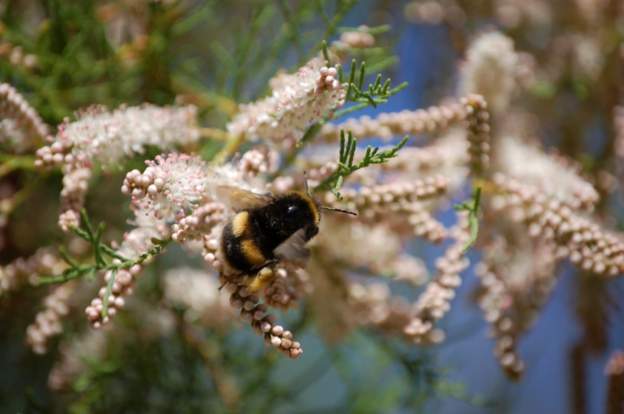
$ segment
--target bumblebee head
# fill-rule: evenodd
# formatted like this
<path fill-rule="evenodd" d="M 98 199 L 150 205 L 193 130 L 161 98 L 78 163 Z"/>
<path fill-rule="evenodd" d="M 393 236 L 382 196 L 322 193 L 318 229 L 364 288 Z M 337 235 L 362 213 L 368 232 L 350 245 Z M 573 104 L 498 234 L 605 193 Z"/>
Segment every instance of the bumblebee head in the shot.
<path fill-rule="evenodd" d="M 309 191 L 306 180 L 305 192 L 297 191 L 293 191 L 280 196 L 274 199 L 266 209 L 272 219 L 271 224 L 272 229 L 287 237 L 300 229 L 304 229 L 304 237 L 307 242 L 319 233 L 319 228 L 321 217 L 321 210 L 331 211 L 353 215 L 357 214 L 349 211 L 320 205 L 313 197 Z"/>
<path fill-rule="evenodd" d="M 291 192 L 282 197 L 276 202 L 279 206 L 281 210 L 279 216 L 282 217 L 284 227 L 290 231 L 293 232 L 302 228 L 305 229 L 306 240 L 308 240 L 316 235 L 321 217 L 319 207 L 315 200 L 306 193 L 296 192 Z"/>
<path fill-rule="evenodd" d="M 305 193 L 308 198 L 313 202 L 317 210 L 323 210 L 332 212 L 336 212 L 350 215 L 357 216 L 357 213 L 355 212 L 343 209 L 326 206 L 321 205 L 316 199 L 314 199 L 310 191 L 310 190 L 307 178 L 307 174 L 304 170 L 304 183 Z"/>

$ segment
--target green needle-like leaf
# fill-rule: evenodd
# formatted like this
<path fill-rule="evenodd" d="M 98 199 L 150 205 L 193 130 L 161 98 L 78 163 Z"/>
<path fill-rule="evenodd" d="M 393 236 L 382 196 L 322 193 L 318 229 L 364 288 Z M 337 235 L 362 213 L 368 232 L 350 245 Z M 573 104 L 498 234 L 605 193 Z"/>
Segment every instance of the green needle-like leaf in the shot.
<path fill-rule="evenodd" d="M 461 203 L 454 206 L 454 209 L 458 211 L 467 211 L 468 213 L 469 226 L 470 236 L 463 249 L 464 252 L 468 250 L 476 241 L 478 236 L 479 228 L 479 223 L 478 216 L 480 204 L 481 194 L 481 188 L 477 187 L 474 192 L 471 200 L 466 202 Z"/>
<path fill-rule="evenodd" d="M 336 196 L 340 198 L 339 190 L 342 186 L 344 179 L 357 170 L 368 167 L 370 165 L 383 163 L 396 156 L 401 148 L 405 146 L 409 139 L 406 135 L 399 143 L 390 149 L 381 151 L 378 147 L 368 146 L 361 161 L 354 163 L 356 148 L 357 150 L 357 140 L 349 130 L 345 137 L 345 132 L 341 131 L 338 168 L 333 174 L 328 177 L 315 188 L 315 191 L 331 190 Z"/>

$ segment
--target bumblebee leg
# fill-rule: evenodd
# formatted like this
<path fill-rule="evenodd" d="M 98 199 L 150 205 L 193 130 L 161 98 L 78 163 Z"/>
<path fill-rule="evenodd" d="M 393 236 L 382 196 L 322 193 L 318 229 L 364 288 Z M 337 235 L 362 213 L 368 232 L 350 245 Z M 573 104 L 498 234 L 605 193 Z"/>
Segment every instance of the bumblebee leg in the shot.
<path fill-rule="evenodd" d="M 262 290 L 268 286 L 275 276 L 273 270 L 269 267 L 266 266 L 261 269 L 251 281 L 248 286 L 248 288 L 251 292 L 256 293 Z"/>

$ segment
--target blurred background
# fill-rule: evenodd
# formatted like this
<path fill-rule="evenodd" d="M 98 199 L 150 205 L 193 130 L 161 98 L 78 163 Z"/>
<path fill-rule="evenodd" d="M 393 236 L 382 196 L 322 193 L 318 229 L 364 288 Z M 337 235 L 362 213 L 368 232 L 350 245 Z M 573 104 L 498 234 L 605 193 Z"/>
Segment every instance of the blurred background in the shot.
<path fill-rule="evenodd" d="M 580 164 L 585 174 L 618 183 L 620 155 L 616 147 L 613 109 L 622 102 L 624 13 L 620 0 L 598 0 L 280 1 L 118 1 L 0 0 L 0 80 L 16 86 L 49 124 L 56 125 L 79 108 L 94 104 L 113 106 L 146 102 L 169 105 L 177 99 L 198 105 L 202 124 L 221 129 L 236 110 L 236 102 L 248 102 L 266 93 L 268 81 L 278 69 L 292 70 L 317 53 L 321 40 L 335 41 L 341 27 L 388 25 L 388 31 L 379 36 L 378 45 L 386 50 L 378 62 L 394 85 L 407 80 L 409 86 L 380 107 L 363 109 L 358 115 L 428 107 L 456 94 L 459 73 L 468 45 L 478 34 L 497 29 L 510 37 L 531 63 L 525 92 L 514 101 L 533 125 L 536 139 Z M 0 413 L 52 412 L 241 412 L 310 413 L 333 412 L 384 413 L 432 412 L 441 413 L 604 413 L 607 406 L 608 378 L 603 371 L 613 351 L 624 348 L 624 281 L 596 279 L 564 262 L 557 285 L 533 327 L 521 339 L 520 352 L 528 369 L 517 383 L 506 378 L 492 353 L 494 345 L 475 299 L 477 281 L 472 264 L 442 325 L 447 341 L 432 347 L 420 347 L 387 338 L 373 330 L 357 329 L 339 342 L 327 341 L 317 329 L 308 303 L 279 316 L 299 334 L 306 351 L 298 360 L 288 360 L 266 348 L 246 325 L 225 318 L 183 332 L 175 320 L 185 317 L 182 309 L 153 306 L 165 300 L 160 275 L 180 265 L 201 268 L 200 260 L 179 249 L 171 249 L 148 268 L 138 288 L 142 298 L 116 319 L 114 334 L 91 339 L 81 311 L 65 321 L 63 337 L 46 355 L 35 355 L 24 345 L 24 333 L 46 291 L 26 288 L 0 300 Z M 2 235 L 0 255 L 3 264 L 63 239 L 56 227 L 61 176 L 55 172 L 41 177 L 24 168 L 3 175 L 0 192 L 5 195 L 28 187 L 24 201 L 13 208 Z M 126 167 L 98 178 L 86 202 L 90 215 L 109 224 L 109 239 L 120 239 L 129 203 L 118 191 Z M 49 378 L 55 364 L 73 352 L 80 368 L 60 390 L 50 390 Z M 608 190 L 596 210 L 619 230 L 622 224 L 622 193 Z M 410 248 L 431 267 L 441 248 L 416 242 Z M 218 144 L 207 142 L 199 150 L 207 159 L 218 150 Z M 446 211 L 439 218 L 444 224 L 452 220 Z M 475 263 L 481 255 L 476 250 L 469 255 Z M 141 158 L 129 165 L 141 166 Z"/>

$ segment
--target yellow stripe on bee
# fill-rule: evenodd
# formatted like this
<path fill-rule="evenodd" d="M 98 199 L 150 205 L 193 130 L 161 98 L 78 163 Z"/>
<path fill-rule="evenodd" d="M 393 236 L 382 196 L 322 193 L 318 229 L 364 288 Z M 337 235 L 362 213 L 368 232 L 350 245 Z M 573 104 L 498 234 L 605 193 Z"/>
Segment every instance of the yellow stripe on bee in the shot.
<path fill-rule="evenodd" d="M 248 289 L 253 293 L 257 293 L 265 288 L 269 285 L 271 281 L 275 279 L 275 275 L 273 271 L 266 267 L 259 271 L 258 273 L 252 280 L 248 285 Z"/>
<path fill-rule="evenodd" d="M 243 235 L 248 226 L 249 218 L 249 214 L 246 210 L 235 215 L 232 221 L 232 232 L 235 237 L 239 237 Z"/>
<path fill-rule="evenodd" d="M 314 222 L 317 226 L 320 222 L 320 218 L 321 218 L 319 209 L 316 203 L 308 194 L 301 192 L 295 192 L 308 204 L 309 208 L 313 215 Z"/>
<path fill-rule="evenodd" d="M 241 243 L 241 250 L 245 258 L 250 264 L 255 265 L 260 265 L 265 263 L 266 259 L 262 253 L 253 240 L 243 240 Z"/>

